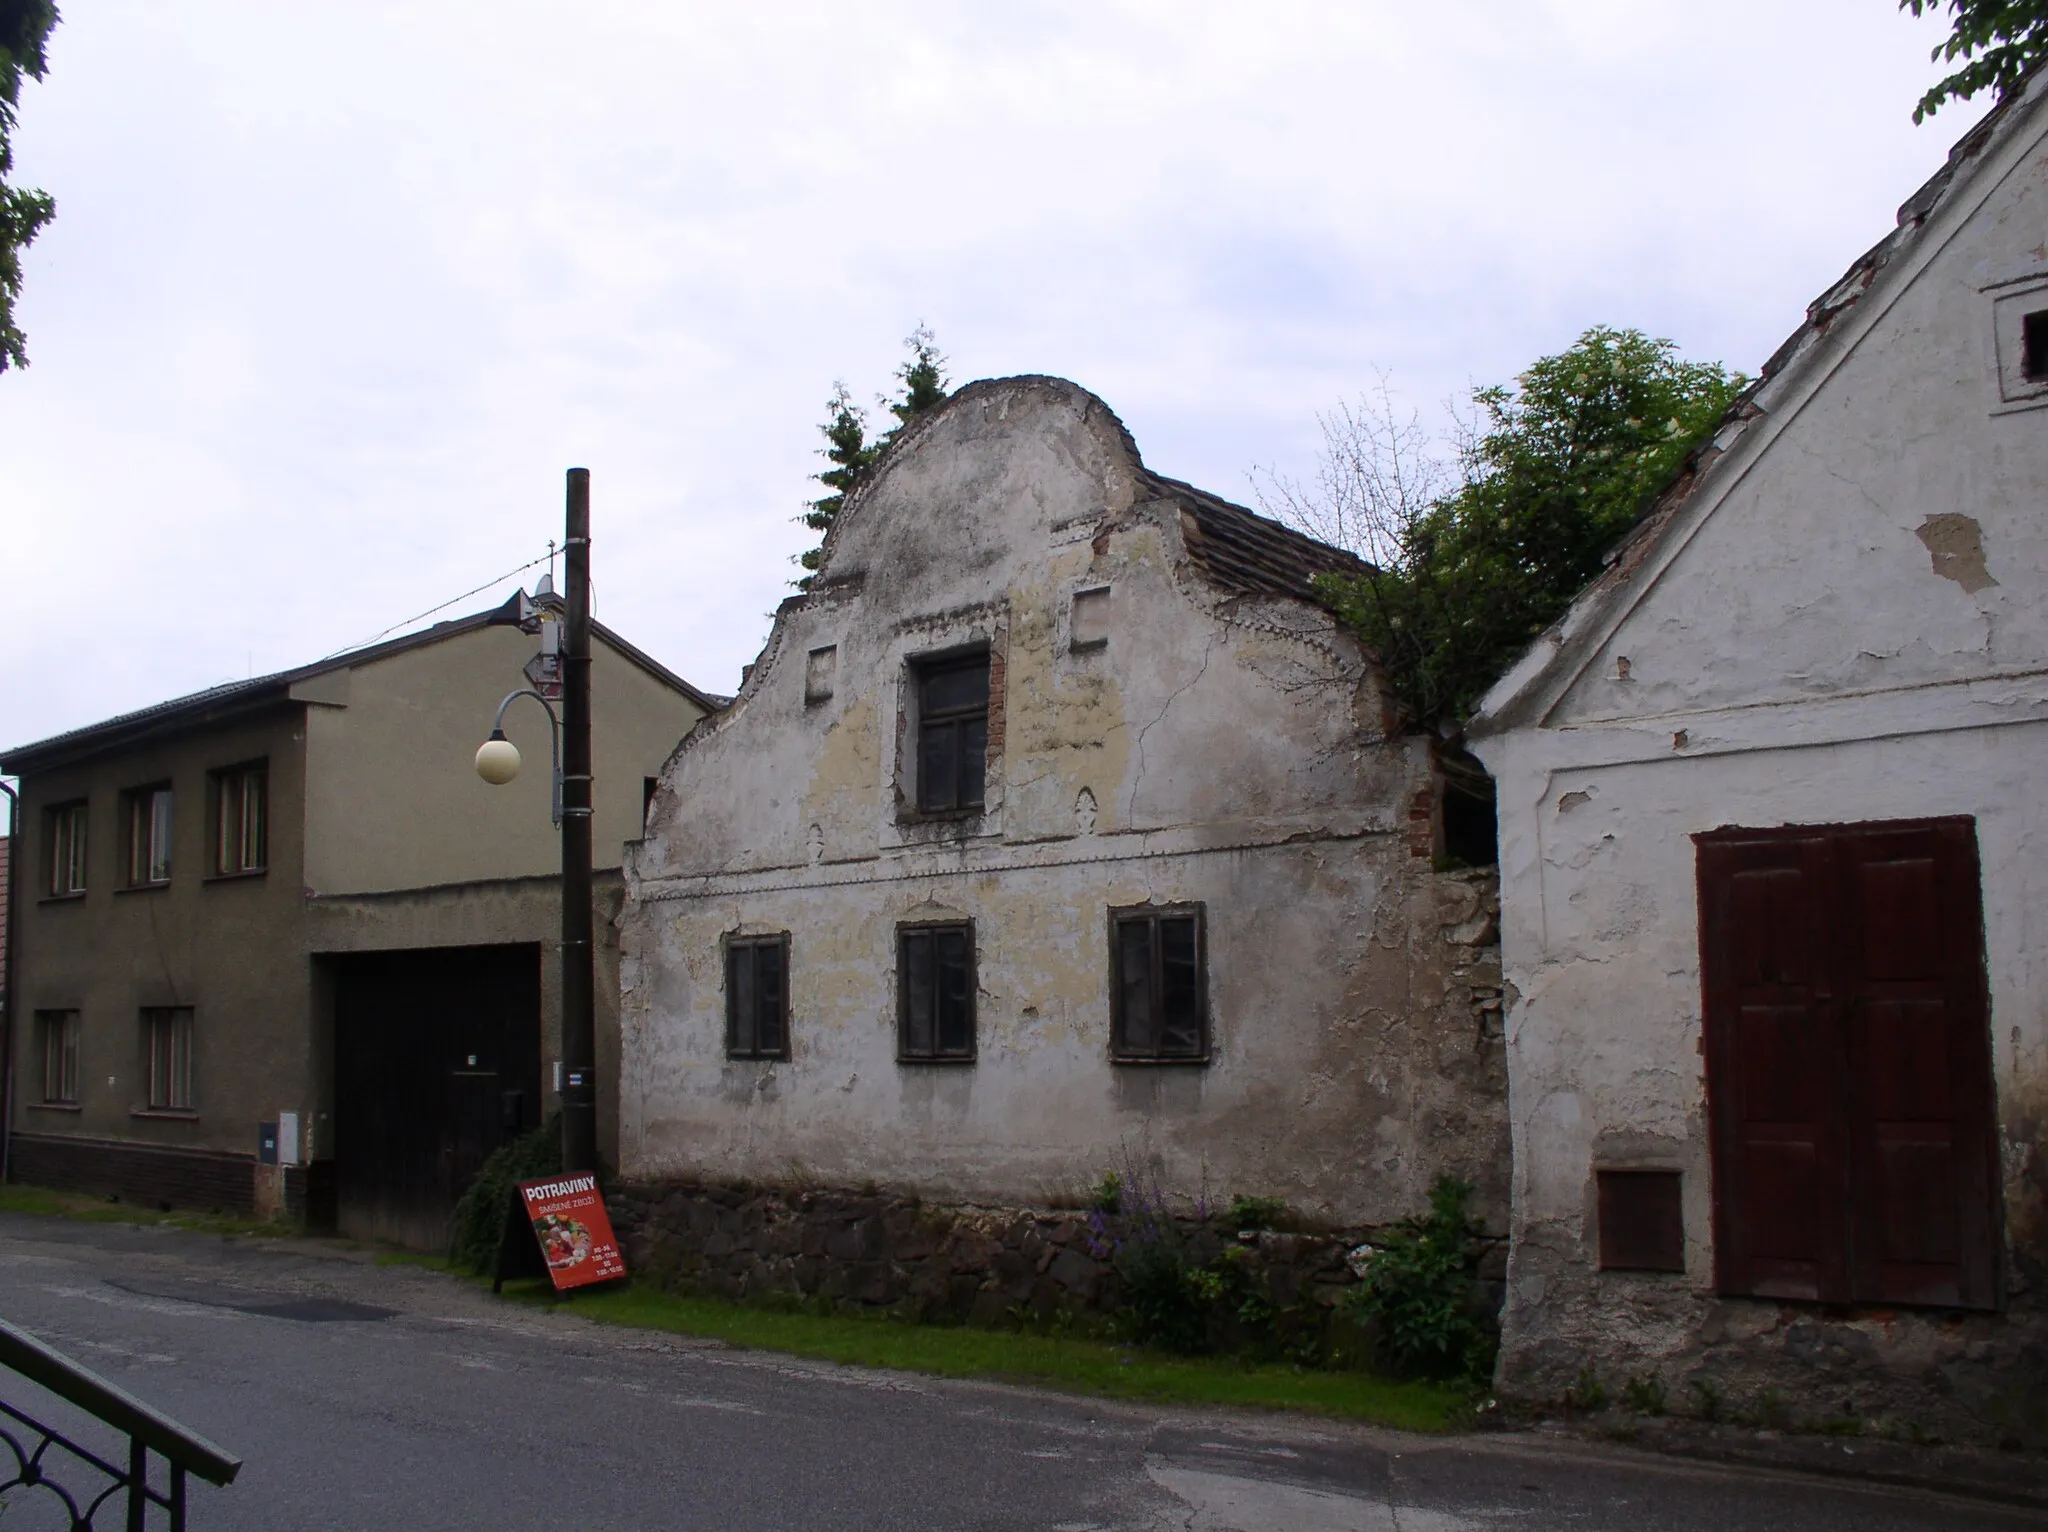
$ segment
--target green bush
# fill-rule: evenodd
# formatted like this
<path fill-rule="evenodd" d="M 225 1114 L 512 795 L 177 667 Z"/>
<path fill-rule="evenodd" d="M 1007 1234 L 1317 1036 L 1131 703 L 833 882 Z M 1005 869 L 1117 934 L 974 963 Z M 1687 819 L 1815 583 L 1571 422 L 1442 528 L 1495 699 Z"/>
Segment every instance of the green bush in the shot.
<path fill-rule="evenodd" d="M 504 1144 L 487 1159 L 457 1205 L 451 1219 L 450 1261 L 480 1274 L 493 1270 L 503 1241 L 511 1195 L 517 1183 L 557 1174 L 562 1171 L 561 1118 L 556 1113 L 535 1129 Z"/>
<path fill-rule="evenodd" d="M 1468 1212 L 1473 1184 L 1442 1175 L 1431 1188 L 1429 1214 L 1405 1218 L 1383 1233 L 1366 1262 L 1360 1282 L 1345 1294 L 1345 1303 L 1358 1316 L 1376 1324 L 1384 1359 L 1401 1371 L 1436 1380 L 1463 1378 L 1479 1380 L 1490 1375 L 1498 1340 L 1492 1316 L 1485 1310 L 1477 1277 L 1480 1229 Z"/>
<path fill-rule="evenodd" d="M 1241 1195 L 1232 1198 L 1225 1214 L 1225 1223 L 1237 1230 L 1279 1229 L 1287 1215 L 1287 1205 L 1282 1198 Z"/>

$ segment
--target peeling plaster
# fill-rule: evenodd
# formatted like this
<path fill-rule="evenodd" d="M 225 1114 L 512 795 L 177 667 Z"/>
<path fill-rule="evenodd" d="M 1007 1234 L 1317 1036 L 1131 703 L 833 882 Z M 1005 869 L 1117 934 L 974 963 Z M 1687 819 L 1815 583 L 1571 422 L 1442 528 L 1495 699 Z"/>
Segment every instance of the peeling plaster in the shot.
<path fill-rule="evenodd" d="M 625 1175 L 775 1178 L 799 1167 L 813 1183 L 886 1185 L 936 1198 L 1017 1202 L 1076 1195 L 1133 1154 L 1154 1165 L 1174 1196 L 1275 1195 L 1317 1218 L 1372 1224 L 1420 1210 L 1439 1171 L 1474 1179 L 1490 1226 L 1503 1224 L 1508 1180 L 1496 906 L 1488 873 L 1438 874 L 1408 851 L 1405 811 L 1431 770 L 1425 741 L 1385 738 L 1365 656 L 1317 606 L 1221 589 L 1192 564 L 1174 501 L 1132 499 L 1138 464 L 1116 418 L 1072 385 L 1026 379 L 990 385 L 923 422 L 840 517 L 813 595 L 787 603 L 735 709 L 679 749 L 663 776 L 660 815 L 633 866 L 629 943 L 640 957 Z M 1205 1067 L 1111 1065 L 1108 910 L 1170 901 L 1205 906 L 1213 1058 Z M 981 635 L 995 645 L 1003 722 L 991 720 L 990 809 L 978 818 L 921 826 L 902 817 L 906 661 Z M 895 924 L 957 917 L 975 922 L 978 1060 L 971 1065 L 899 1065 L 895 1058 Z M 719 939 L 740 928 L 791 933 L 789 1060 L 725 1060 Z M 1078 648 L 1067 631 L 1075 592 L 1113 589 Z M 810 654 L 834 649 L 831 695 L 822 698 Z"/>
<path fill-rule="evenodd" d="M 1942 578 L 1953 581 L 1967 593 L 1974 593 L 2000 583 L 1988 573 L 1980 524 L 1971 517 L 1950 512 L 1928 517 L 1914 532 L 1929 552 L 1933 572 Z"/>

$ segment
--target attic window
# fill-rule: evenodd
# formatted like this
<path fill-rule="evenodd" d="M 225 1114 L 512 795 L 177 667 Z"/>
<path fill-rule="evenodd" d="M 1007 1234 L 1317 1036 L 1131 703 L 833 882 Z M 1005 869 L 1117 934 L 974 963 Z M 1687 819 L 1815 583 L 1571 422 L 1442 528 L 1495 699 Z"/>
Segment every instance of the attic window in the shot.
<path fill-rule="evenodd" d="M 805 677 L 805 705 L 814 705 L 831 699 L 835 692 L 837 649 L 835 644 L 810 650 L 807 657 Z"/>
<path fill-rule="evenodd" d="M 2022 321 L 2023 347 L 2022 369 L 2024 377 L 2031 382 L 2048 381 L 2048 308 L 2025 314 Z"/>
<path fill-rule="evenodd" d="M 1076 652 L 1102 648 L 1108 644 L 1110 635 L 1110 587 L 1098 587 L 1074 592 L 1071 604 L 1070 649 Z"/>
<path fill-rule="evenodd" d="M 990 703 L 990 657 L 986 649 L 960 657 L 917 665 L 915 672 L 918 695 L 918 808 L 923 813 L 979 813 L 984 806 Z"/>

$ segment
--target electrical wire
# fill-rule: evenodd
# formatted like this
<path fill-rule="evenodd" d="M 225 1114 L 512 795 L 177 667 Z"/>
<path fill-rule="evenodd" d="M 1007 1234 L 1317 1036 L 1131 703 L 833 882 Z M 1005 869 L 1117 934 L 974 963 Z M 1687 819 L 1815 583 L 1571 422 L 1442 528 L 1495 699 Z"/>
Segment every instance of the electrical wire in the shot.
<path fill-rule="evenodd" d="M 382 639 L 470 597 L 491 589 L 508 579 L 551 559 L 551 553 L 542 555 L 420 613 L 402 620 L 363 641 L 351 643 L 321 658 L 325 660 L 375 644 Z"/>

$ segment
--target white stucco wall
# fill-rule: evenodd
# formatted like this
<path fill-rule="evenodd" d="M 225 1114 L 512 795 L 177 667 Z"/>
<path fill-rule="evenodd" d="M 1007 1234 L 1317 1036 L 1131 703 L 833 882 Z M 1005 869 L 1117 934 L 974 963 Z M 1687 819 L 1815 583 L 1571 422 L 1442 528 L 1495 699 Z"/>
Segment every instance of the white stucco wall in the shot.
<path fill-rule="evenodd" d="M 1420 741 L 1382 742 L 1378 694 L 1357 646 L 1308 601 L 1231 594 L 1206 579 L 1189 556 L 1180 508 L 1147 479 L 1121 426 L 1098 399 L 1058 379 L 973 384 L 903 442 L 835 528 L 818 590 L 786 605 L 739 700 L 689 738 L 665 771 L 644 844 L 630 859 L 624 946 L 623 1169 L 630 1175 L 872 1181 L 941 1197 L 1032 1202 L 1075 1195 L 1129 1158 L 1155 1166 L 1176 1193 L 1277 1195 L 1322 1218 L 1380 1220 L 1416 1209 L 1439 1169 L 1473 1175 L 1498 1214 L 1506 1181 L 1497 1040 L 1483 1035 L 1469 986 L 1493 978 L 1483 889 L 1438 877 L 1409 849 L 1408 806 L 1429 775 Z M 1213 1059 L 1205 1066 L 1111 1065 L 1107 910 L 1148 901 L 1205 903 Z M 971 824 L 923 822 L 903 814 L 906 676 L 915 657 L 974 642 L 991 646 L 994 691 L 986 815 Z M 976 922 L 979 1058 L 970 1066 L 896 1062 L 895 924 L 951 917 Z M 769 1062 L 725 1058 L 722 934 L 791 932 L 791 1059 Z M 1073 596 L 1107 589 L 1106 645 L 1074 647 Z M 834 648 L 830 699 L 806 701 L 811 653 Z"/>
<path fill-rule="evenodd" d="M 1671 1383 L 1718 1345 L 1785 1332 L 1798 1315 L 1715 1299 L 1694 850 L 1690 835 L 1716 828 L 1974 815 L 1982 867 L 1993 1052 L 2005 1180 L 2008 1301 L 2036 1308 L 2048 1250 L 2048 811 L 2041 788 L 2048 734 L 2048 398 L 2006 399 L 1994 326 L 2012 327 L 2015 291 L 2048 308 L 2048 116 L 2035 95 L 1857 304 L 1757 396 L 1761 408 L 1640 563 L 1592 593 L 1489 698 L 1474 743 L 1498 780 L 1515 1179 L 1504 1378 L 1534 1392 L 1555 1391 L 1587 1365 L 1617 1378 L 1665 1370 Z M 1684 1170 L 1687 1271 L 1682 1279 L 1595 1271 L 1594 1169 L 1612 1166 Z M 1873 1363 L 1940 1372 L 1986 1336 L 1900 1320 L 1871 1342 Z M 1986 1368 L 2015 1364 L 2020 1344 L 1990 1321 Z M 1995 1378 L 1956 1388 L 2011 1401 Z"/>

